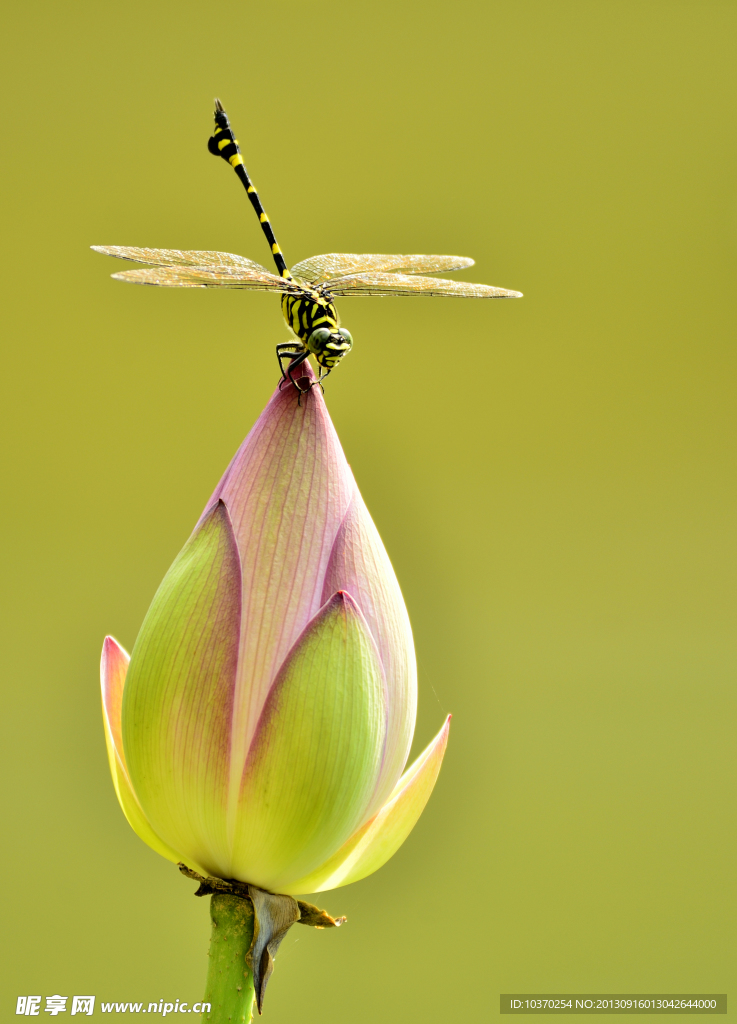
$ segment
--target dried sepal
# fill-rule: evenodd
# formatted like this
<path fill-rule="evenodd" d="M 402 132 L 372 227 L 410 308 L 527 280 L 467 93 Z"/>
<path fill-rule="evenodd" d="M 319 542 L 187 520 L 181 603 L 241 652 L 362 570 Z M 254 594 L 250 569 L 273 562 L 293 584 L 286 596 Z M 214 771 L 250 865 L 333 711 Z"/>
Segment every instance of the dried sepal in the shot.
<path fill-rule="evenodd" d="M 249 892 L 254 908 L 254 935 L 252 945 L 245 959 L 253 973 L 254 983 L 258 1012 L 261 1014 L 267 984 L 273 971 L 275 957 L 279 947 L 290 927 L 300 919 L 300 909 L 296 899 L 287 895 L 277 895 L 265 891 L 249 884 Z"/>

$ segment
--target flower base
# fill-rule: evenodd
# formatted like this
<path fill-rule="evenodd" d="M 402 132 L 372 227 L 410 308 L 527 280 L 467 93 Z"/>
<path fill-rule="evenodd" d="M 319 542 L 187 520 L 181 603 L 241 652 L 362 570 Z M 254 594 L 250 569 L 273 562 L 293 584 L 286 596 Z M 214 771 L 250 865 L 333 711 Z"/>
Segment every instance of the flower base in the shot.
<path fill-rule="evenodd" d="M 311 904 L 293 897 L 270 893 L 248 883 L 200 875 L 182 862 L 177 865 L 182 874 L 200 883 L 195 896 L 212 895 L 211 906 L 212 930 L 209 967 L 205 1002 L 211 1003 L 211 1009 L 203 1014 L 203 1020 L 215 1024 L 251 1021 L 254 998 L 261 1014 L 266 986 L 273 970 L 275 956 L 279 946 L 292 924 L 299 923 L 322 930 L 326 927 L 339 927 L 347 921 L 345 917 L 335 918 Z"/>

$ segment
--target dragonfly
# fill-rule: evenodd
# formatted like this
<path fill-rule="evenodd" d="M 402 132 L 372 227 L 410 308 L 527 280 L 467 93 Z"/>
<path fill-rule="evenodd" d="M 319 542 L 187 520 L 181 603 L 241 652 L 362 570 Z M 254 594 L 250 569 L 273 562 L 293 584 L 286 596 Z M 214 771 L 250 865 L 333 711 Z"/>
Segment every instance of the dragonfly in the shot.
<path fill-rule="evenodd" d="M 337 297 L 407 295 L 500 299 L 523 297 L 521 292 L 490 286 L 427 276 L 428 272 L 450 272 L 471 267 L 475 260 L 457 256 L 330 253 L 311 257 L 288 268 L 269 219 L 245 167 L 241 151 L 221 102 L 215 99 L 215 129 L 208 142 L 208 152 L 229 162 L 243 185 L 269 245 L 278 274 L 271 273 L 267 268 L 241 255 L 215 251 L 187 251 L 120 246 L 91 246 L 94 251 L 147 266 L 112 274 L 112 278 L 135 284 L 169 287 L 239 289 L 280 293 L 283 316 L 290 331 L 290 340 L 275 346 L 281 374 L 280 386 L 288 381 L 302 394 L 306 390 L 298 381 L 305 381 L 308 388 L 320 384 L 353 347 L 352 335 L 341 323 L 334 301 Z M 294 371 L 312 355 L 318 366 L 318 379 L 294 378 Z"/>

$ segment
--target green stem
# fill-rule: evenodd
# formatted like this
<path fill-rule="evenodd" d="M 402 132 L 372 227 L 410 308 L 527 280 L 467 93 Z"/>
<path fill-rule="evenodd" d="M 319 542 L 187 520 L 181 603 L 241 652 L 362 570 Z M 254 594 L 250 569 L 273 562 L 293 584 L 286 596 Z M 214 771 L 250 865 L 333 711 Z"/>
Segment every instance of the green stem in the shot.
<path fill-rule="evenodd" d="M 202 1021 L 211 1024 L 247 1024 L 251 1021 L 254 997 L 253 976 L 245 961 L 245 957 L 251 945 L 254 925 L 253 904 L 248 900 L 232 895 L 216 893 L 212 895 L 210 909 L 212 924 L 208 974 L 204 1002 L 210 1004 L 210 1010 L 202 1013 Z"/>

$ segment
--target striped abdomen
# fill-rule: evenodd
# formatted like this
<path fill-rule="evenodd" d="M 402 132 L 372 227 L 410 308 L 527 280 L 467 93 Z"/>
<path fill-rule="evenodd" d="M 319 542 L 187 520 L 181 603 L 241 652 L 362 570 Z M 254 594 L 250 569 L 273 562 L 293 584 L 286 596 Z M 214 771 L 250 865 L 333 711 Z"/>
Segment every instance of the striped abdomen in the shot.
<path fill-rule="evenodd" d="M 247 173 L 238 143 L 230 126 L 228 118 L 219 101 L 216 99 L 215 124 L 215 131 L 208 141 L 208 151 L 214 155 L 221 157 L 231 165 L 247 191 L 248 197 L 257 215 L 269 245 L 280 276 L 291 280 L 290 274 L 267 215 L 262 205 L 257 192 Z"/>

